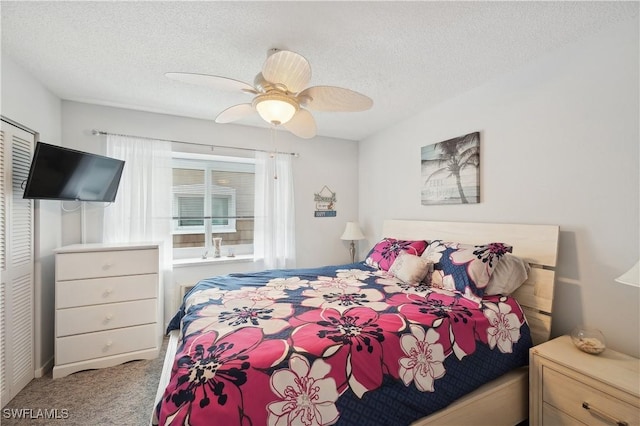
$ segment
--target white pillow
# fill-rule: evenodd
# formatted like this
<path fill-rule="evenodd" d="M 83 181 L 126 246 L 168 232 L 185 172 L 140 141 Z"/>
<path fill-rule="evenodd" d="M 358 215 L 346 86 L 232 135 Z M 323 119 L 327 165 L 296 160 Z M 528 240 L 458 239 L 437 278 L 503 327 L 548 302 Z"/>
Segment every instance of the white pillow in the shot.
<path fill-rule="evenodd" d="M 495 294 L 509 295 L 519 288 L 527 280 L 530 269 L 529 264 L 522 259 L 516 256 L 506 253 L 497 264 L 492 274 L 485 290 L 485 295 L 497 295 Z"/>
<path fill-rule="evenodd" d="M 419 256 L 411 254 L 407 252 L 401 252 L 395 259 L 388 272 L 406 284 L 417 285 L 427 278 L 429 271 L 432 270 L 432 264 Z"/>

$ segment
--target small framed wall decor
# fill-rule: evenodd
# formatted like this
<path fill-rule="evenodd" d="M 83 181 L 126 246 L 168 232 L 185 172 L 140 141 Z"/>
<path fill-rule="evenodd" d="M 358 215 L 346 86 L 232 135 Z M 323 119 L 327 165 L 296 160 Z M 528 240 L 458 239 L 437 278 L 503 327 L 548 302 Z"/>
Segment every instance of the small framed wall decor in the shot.
<path fill-rule="evenodd" d="M 462 136 L 421 147 L 421 199 L 422 205 L 471 204 L 480 202 L 480 136 L 479 131 Z"/>
<path fill-rule="evenodd" d="M 314 213 L 314 217 L 336 217 L 335 202 L 336 204 L 336 193 L 332 191 L 325 185 L 320 192 L 314 194 L 314 200 L 316 204 L 316 209 Z"/>

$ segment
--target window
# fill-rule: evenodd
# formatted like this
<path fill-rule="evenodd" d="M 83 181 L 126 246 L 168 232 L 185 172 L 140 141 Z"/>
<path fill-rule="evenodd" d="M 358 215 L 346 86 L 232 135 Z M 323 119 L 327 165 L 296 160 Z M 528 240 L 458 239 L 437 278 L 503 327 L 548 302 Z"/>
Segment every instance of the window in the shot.
<path fill-rule="evenodd" d="M 172 225 L 174 258 L 201 257 L 206 253 L 207 257 L 214 257 L 213 238 L 222 238 L 222 256 L 252 253 L 253 249 L 255 164 L 252 159 L 176 153 L 173 160 L 173 218 Z"/>

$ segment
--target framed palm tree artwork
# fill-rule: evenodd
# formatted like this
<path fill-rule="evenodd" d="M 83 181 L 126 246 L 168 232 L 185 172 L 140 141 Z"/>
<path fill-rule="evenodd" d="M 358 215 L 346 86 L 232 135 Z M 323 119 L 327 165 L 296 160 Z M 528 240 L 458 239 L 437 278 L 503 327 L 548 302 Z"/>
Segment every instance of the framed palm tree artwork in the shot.
<path fill-rule="evenodd" d="M 466 135 L 422 147 L 421 151 L 422 205 L 463 204 L 480 203 L 480 135 L 478 131 Z"/>

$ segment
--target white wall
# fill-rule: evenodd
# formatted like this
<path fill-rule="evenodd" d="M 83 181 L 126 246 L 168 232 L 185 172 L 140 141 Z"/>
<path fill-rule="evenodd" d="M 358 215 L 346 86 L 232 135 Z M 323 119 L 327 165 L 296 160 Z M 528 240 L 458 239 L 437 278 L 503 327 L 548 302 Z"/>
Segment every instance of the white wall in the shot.
<path fill-rule="evenodd" d="M 52 250 L 60 245 L 60 216 L 59 201 L 35 201 L 35 268 L 34 272 L 35 284 L 36 330 L 35 355 L 36 375 L 41 374 L 47 365 L 52 365 L 54 350 L 54 260 Z M 31 129 L 40 133 L 40 140 L 53 144 L 60 145 L 61 137 L 61 100 L 43 86 L 10 58 L 3 54 L 1 66 L 1 114 Z"/>
<path fill-rule="evenodd" d="M 412 117 L 360 143 L 359 213 L 369 241 L 361 245 L 361 256 L 380 236 L 382 220 L 386 218 L 518 223 L 559 224 L 561 230 L 554 307 L 553 336 L 566 333 L 582 322 L 601 329 L 611 347 L 636 356 L 640 355 L 640 290 L 613 281 L 639 259 L 639 59 L 638 24 L 636 20 L 592 39 L 570 46 L 488 84 Z M 473 205 L 441 206 L 421 206 L 420 147 L 474 131 L 481 131 L 481 203 Z"/>
<path fill-rule="evenodd" d="M 358 142 L 316 136 L 310 140 L 299 139 L 287 132 L 279 131 L 276 137 L 276 143 L 279 151 L 296 152 L 301 155 L 293 160 L 296 219 L 296 247 L 298 268 L 331 264 L 348 263 L 350 259 L 347 243 L 340 240 L 346 221 L 357 220 L 358 212 Z M 270 130 L 231 124 L 220 125 L 210 121 L 67 101 L 62 101 L 62 141 L 64 146 L 100 154 L 105 153 L 104 138 L 91 135 L 93 129 L 116 133 L 209 144 L 260 149 L 272 149 Z M 314 218 L 314 193 L 319 191 L 326 185 L 337 194 L 337 218 Z M 85 242 L 100 242 L 102 237 L 102 207 L 87 204 Z M 62 241 L 64 245 L 81 242 L 80 215 L 78 211 L 62 214 Z M 220 273 L 227 273 L 228 265 L 217 267 L 200 267 L 190 270 L 183 268 L 174 270 L 174 282 L 183 283 L 193 279 L 195 270 L 202 278 Z M 238 272 L 256 268 L 252 263 L 243 262 L 238 265 Z M 227 153 L 231 155 L 246 155 L 241 151 L 216 149 L 214 153 Z M 74 209 L 74 202 L 64 204 L 67 209 Z M 207 147 L 202 152 L 212 152 Z"/>

